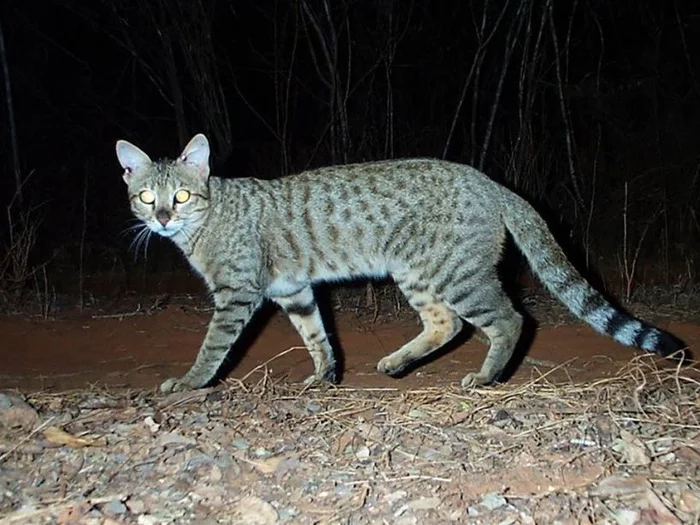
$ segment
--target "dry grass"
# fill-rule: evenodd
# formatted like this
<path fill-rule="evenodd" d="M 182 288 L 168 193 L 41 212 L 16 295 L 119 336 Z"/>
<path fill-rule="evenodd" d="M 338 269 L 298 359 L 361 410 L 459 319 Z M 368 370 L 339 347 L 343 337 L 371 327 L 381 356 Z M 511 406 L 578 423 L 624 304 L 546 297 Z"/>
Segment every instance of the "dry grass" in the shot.
<path fill-rule="evenodd" d="M 693 368 L 660 369 L 652 358 L 640 355 L 613 377 L 587 384 L 553 383 L 546 374 L 528 383 L 464 391 L 444 387 L 415 390 L 340 387 L 308 388 L 272 379 L 264 365 L 247 378 L 213 389 L 163 396 L 132 392 L 110 392 L 102 389 L 58 394 L 37 393 L 26 396 L 26 407 L 16 397 L 0 425 L 0 523 L 106 523 L 185 523 L 200 519 L 199 523 L 551 523 L 558 521 L 594 523 L 697 523 L 700 518 L 700 371 Z"/>

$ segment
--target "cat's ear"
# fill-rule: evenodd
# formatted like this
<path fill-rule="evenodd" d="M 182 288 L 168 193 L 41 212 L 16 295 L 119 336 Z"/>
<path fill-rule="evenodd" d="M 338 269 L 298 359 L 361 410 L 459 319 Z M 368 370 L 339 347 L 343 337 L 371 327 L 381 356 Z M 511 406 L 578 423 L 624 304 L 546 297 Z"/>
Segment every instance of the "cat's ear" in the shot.
<path fill-rule="evenodd" d="M 180 162 L 196 169 L 197 173 L 204 178 L 208 177 L 210 169 L 209 166 L 209 158 L 210 152 L 209 143 L 205 135 L 200 133 L 193 137 L 184 149 L 178 160 Z"/>
<path fill-rule="evenodd" d="M 121 165 L 125 170 L 123 175 L 124 181 L 128 183 L 128 180 L 131 175 L 140 168 L 151 163 L 152 162 L 149 156 L 140 149 L 127 141 L 123 140 L 118 140 L 116 144 L 116 154 Z"/>

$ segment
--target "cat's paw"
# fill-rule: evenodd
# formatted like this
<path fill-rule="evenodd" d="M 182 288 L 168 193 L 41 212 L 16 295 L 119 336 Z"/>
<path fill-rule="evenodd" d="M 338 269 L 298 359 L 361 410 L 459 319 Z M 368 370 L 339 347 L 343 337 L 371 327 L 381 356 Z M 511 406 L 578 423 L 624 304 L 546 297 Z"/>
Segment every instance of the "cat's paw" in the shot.
<path fill-rule="evenodd" d="M 165 381 L 160 385 L 160 389 L 161 393 L 171 393 L 185 391 L 195 388 L 188 382 L 183 378 L 170 378 Z"/>
<path fill-rule="evenodd" d="M 479 373 L 469 373 L 462 379 L 461 384 L 461 388 L 465 390 L 471 389 L 477 387 L 487 385 L 492 383 L 492 379 L 482 375 Z"/>
<path fill-rule="evenodd" d="M 377 367 L 377 371 L 386 375 L 393 376 L 397 375 L 401 373 L 405 367 L 405 363 L 397 359 L 392 355 L 390 355 L 383 358 L 378 362 Z"/>
<path fill-rule="evenodd" d="M 330 370 L 320 375 L 318 374 L 313 374 L 304 379 L 303 384 L 305 386 L 328 386 L 333 384 L 337 384 L 337 379 L 336 374 L 334 370 Z"/>

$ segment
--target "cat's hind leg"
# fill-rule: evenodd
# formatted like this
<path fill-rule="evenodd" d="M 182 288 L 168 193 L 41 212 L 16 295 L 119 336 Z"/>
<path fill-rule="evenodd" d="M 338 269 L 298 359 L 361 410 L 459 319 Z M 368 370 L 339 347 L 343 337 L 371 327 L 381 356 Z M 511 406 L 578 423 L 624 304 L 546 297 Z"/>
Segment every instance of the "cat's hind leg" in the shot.
<path fill-rule="evenodd" d="M 314 374 L 308 377 L 304 382 L 308 384 L 318 381 L 336 382 L 336 364 L 333 350 L 329 342 L 311 286 L 307 286 L 300 291 L 292 295 L 281 297 L 273 297 L 273 300 L 279 304 L 289 316 L 290 320 L 300 335 L 314 363 Z"/>
<path fill-rule="evenodd" d="M 380 360 L 377 366 L 377 371 L 390 375 L 395 375 L 400 373 L 412 363 L 426 356 L 441 347 L 449 341 L 461 330 L 463 323 L 457 314 L 445 304 L 437 300 L 428 290 L 428 286 L 417 277 L 409 274 L 404 277 L 394 276 L 398 286 L 406 296 L 409 303 L 419 314 L 423 324 L 423 331 L 415 338 L 396 351 Z"/>
<path fill-rule="evenodd" d="M 489 384 L 497 380 L 510 360 L 521 334 L 523 320 L 521 315 L 514 309 L 510 300 L 506 295 L 495 274 L 488 278 L 476 280 L 480 285 L 471 288 L 466 286 L 454 287 L 446 294 L 446 300 L 459 316 L 476 327 L 480 328 L 490 340 L 490 345 L 485 359 L 479 372 L 466 374 L 461 383 L 463 388 L 467 388 Z"/>

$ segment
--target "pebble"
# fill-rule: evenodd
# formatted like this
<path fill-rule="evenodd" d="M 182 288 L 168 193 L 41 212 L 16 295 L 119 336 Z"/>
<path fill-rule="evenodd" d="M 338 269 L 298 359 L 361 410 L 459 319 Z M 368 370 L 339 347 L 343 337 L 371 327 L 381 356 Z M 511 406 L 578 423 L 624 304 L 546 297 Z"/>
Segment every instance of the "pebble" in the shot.
<path fill-rule="evenodd" d="M 306 406 L 307 411 L 311 413 L 318 413 L 321 409 L 321 405 L 318 403 L 311 401 L 313 402 L 309 402 Z"/>
<path fill-rule="evenodd" d="M 175 446 L 192 446 L 196 444 L 195 440 L 179 434 L 175 432 L 171 432 L 160 435 L 156 441 L 156 446 L 164 447 Z"/>
<path fill-rule="evenodd" d="M 142 514 L 145 510 L 145 505 L 143 501 L 139 499 L 130 499 L 126 501 L 126 506 L 128 510 L 134 514 Z"/>
<path fill-rule="evenodd" d="M 488 493 L 482 498 L 481 503 L 483 506 L 492 511 L 507 505 L 507 501 L 504 497 L 497 493 Z"/>
<path fill-rule="evenodd" d="M 355 453 L 356 458 L 361 461 L 367 461 L 370 457 L 370 449 L 366 446 L 360 446 Z"/>
<path fill-rule="evenodd" d="M 272 454 L 270 451 L 262 447 L 258 447 L 253 452 L 255 456 L 259 458 L 268 457 Z"/>
<path fill-rule="evenodd" d="M 392 505 L 399 501 L 407 496 L 407 492 L 404 490 L 398 490 L 384 496 L 384 500 L 386 501 L 388 505 Z"/>
<path fill-rule="evenodd" d="M 125 514 L 128 510 L 126 506 L 122 501 L 118 500 L 112 500 L 106 504 L 103 508 L 103 512 L 109 515 L 116 516 L 120 515 Z"/>
<path fill-rule="evenodd" d="M 436 497 L 432 497 L 428 498 L 421 498 L 414 500 L 410 501 L 407 505 L 414 510 L 428 510 L 432 509 L 437 508 L 440 504 L 441 499 Z"/>
<path fill-rule="evenodd" d="M 255 496 L 248 496 L 239 501 L 234 510 L 235 517 L 239 519 L 241 523 L 248 525 L 273 525 L 279 521 L 279 515 L 273 506 L 269 503 Z"/>
<path fill-rule="evenodd" d="M 247 440 L 239 438 L 235 439 L 230 443 L 234 446 L 234 447 L 240 450 L 247 450 L 250 446 Z"/>

